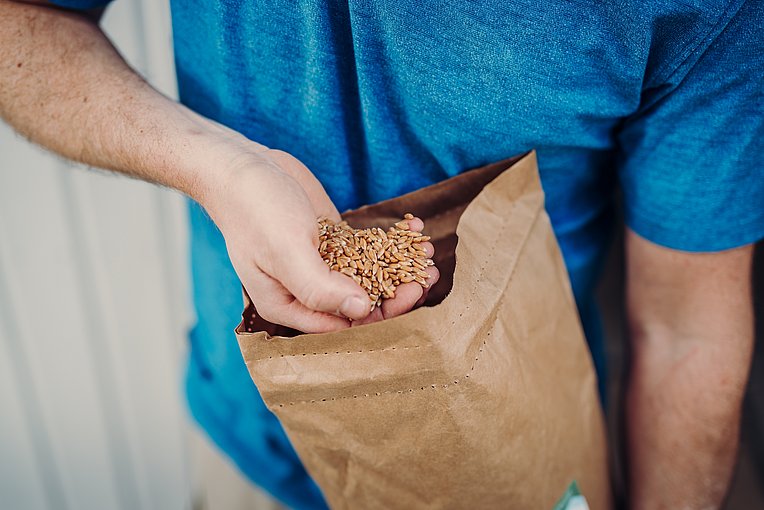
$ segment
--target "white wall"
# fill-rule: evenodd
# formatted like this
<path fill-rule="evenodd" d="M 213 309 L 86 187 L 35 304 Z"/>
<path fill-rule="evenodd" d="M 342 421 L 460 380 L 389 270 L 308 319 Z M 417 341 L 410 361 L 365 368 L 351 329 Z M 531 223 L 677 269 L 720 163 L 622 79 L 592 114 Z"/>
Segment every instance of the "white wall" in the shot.
<path fill-rule="evenodd" d="M 202 486 L 238 476 L 224 463 L 213 481 L 206 479 L 194 449 L 182 389 L 186 345 L 185 335 L 191 321 L 188 293 L 185 209 L 181 196 L 146 184 L 74 166 L 27 143 L 0 122 L 0 507 L 11 509 L 190 509 L 195 495 L 215 492 Z M 168 5 L 162 0 L 120 0 L 106 13 L 105 27 L 127 59 L 159 89 L 174 96 L 175 90 Z M 238 492 L 252 490 L 239 481 Z M 227 509 L 208 501 L 203 506 Z"/>

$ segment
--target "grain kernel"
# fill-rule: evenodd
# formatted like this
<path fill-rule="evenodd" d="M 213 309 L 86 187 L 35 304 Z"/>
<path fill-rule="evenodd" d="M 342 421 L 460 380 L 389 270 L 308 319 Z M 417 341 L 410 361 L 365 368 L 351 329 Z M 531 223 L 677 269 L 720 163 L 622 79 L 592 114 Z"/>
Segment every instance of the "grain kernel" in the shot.
<path fill-rule="evenodd" d="M 371 310 L 381 305 L 383 299 L 394 299 L 396 287 L 403 283 L 415 282 L 426 288 L 429 276 L 424 269 L 435 264 L 420 244 L 431 239 L 430 237 L 411 231 L 407 221 L 415 217 L 407 212 L 403 219 L 386 230 L 376 227 L 355 230 L 344 221 L 335 223 L 327 219 L 318 219 L 319 239 L 319 252 L 328 267 L 350 277 L 366 290 L 369 297 Z"/>

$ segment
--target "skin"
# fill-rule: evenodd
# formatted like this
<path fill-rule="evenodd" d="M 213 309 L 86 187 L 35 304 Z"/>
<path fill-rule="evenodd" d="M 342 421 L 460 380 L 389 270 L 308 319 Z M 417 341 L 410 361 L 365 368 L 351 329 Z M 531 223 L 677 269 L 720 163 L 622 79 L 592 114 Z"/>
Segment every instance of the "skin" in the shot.
<path fill-rule="evenodd" d="M 711 509 L 720 507 L 730 482 L 738 448 L 741 408 L 751 360 L 754 334 L 751 277 L 753 247 L 749 246 L 717 253 L 686 253 L 660 247 L 629 231 L 626 238 L 627 284 L 627 306 L 632 359 L 626 399 L 626 419 L 630 501 L 632 509 Z"/>
<path fill-rule="evenodd" d="M 289 154 L 263 146 L 160 95 L 128 67 L 97 26 L 98 12 L 82 15 L 43 6 L 0 0 L 0 116 L 31 140 L 65 157 L 173 188 L 192 197 L 204 207 L 224 235 L 233 266 L 264 318 L 308 332 L 330 331 L 360 324 L 402 314 L 423 301 L 423 289 L 415 283 L 399 286 L 395 297 L 369 315 L 366 293 L 348 277 L 328 270 L 317 253 L 316 218 L 340 216 L 319 182 L 303 164 Z M 627 394 L 627 434 L 630 507 L 636 509 L 719 508 L 729 484 L 737 448 L 741 404 L 752 349 L 751 246 L 712 254 L 685 253 L 659 247 L 630 232 L 626 233 L 628 318 L 633 357 Z M 410 227 L 421 231 L 422 221 L 414 218 Z M 289 239 L 289 257 L 283 256 L 285 238 Z M 430 267 L 432 284 L 439 278 L 436 270 Z"/>

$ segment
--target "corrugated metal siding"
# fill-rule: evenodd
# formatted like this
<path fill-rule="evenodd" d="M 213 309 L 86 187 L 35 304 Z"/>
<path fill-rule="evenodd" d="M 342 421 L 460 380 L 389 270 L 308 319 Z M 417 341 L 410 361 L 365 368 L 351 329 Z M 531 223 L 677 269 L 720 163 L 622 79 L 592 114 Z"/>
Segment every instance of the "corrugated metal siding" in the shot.
<path fill-rule="evenodd" d="M 0 410 L 0 507 L 16 509 L 178 509 L 191 507 L 187 418 L 182 393 L 182 374 L 185 358 L 185 334 L 189 325 L 185 210 L 181 196 L 146 184 L 80 168 L 52 156 L 14 135 L 8 127 L 0 124 Z M 175 95 L 168 5 L 164 2 L 121 0 L 109 10 L 103 23 L 128 60 L 164 93 Z"/>

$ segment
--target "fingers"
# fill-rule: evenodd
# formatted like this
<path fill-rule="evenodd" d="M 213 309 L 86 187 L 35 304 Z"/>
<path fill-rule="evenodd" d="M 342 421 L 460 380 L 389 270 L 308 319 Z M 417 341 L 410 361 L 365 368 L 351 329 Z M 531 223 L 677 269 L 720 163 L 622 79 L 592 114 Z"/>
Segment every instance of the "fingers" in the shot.
<path fill-rule="evenodd" d="M 429 276 L 427 280 L 428 288 L 421 287 L 418 283 L 414 282 L 403 284 L 397 287 L 395 293 L 395 298 L 383 300 L 381 307 L 377 308 L 364 319 L 357 321 L 352 321 L 351 326 L 358 326 L 392 318 L 405 313 L 413 309 L 423 305 L 427 296 L 429 289 L 439 281 L 440 273 L 436 267 L 432 266 L 425 269 Z"/>
<path fill-rule="evenodd" d="M 370 305 L 367 293 L 349 277 L 338 272 L 330 270 L 310 243 L 292 246 L 290 252 L 274 262 L 274 272 L 271 276 L 282 283 L 285 288 L 307 309 L 334 314 L 340 314 L 350 319 L 359 320 L 368 315 Z"/>
<path fill-rule="evenodd" d="M 429 266 L 425 270 L 429 275 L 427 279 L 428 287 L 423 294 L 416 303 L 414 307 L 418 307 L 423 305 L 427 297 L 429 291 L 439 280 L 440 274 L 438 269 L 434 266 Z"/>
<path fill-rule="evenodd" d="M 360 320 L 351 322 L 351 327 L 363 325 L 381 321 L 385 318 L 382 311 L 381 307 L 377 307 L 366 317 Z"/>
<path fill-rule="evenodd" d="M 383 300 L 381 307 L 383 316 L 386 319 L 394 317 L 410 311 L 423 294 L 424 290 L 422 286 L 415 282 L 400 284 L 395 291 L 395 298 Z"/>
<path fill-rule="evenodd" d="M 422 231 L 424 227 L 424 223 L 420 218 L 414 217 L 413 219 L 409 220 L 402 220 L 407 223 L 411 231 L 420 232 Z"/>
<path fill-rule="evenodd" d="M 421 241 L 420 246 L 425 249 L 425 253 L 427 258 L 432 258 L 434 255 L 434 247 L 432 243 L 428 241 L 429 242 L 422 242 Z"/>
<path fill-rule="evenodd" d="M 264 316 L 262 317 L 271 322 L 284 325 L 306 333 L 323 333 L 336 331 L 350 327 L 351 321 L 326 312 L 317 312 L 309 309 L 296 300 L 284 307 L 276 307 L 271 310 L 279 320 L 273 321 Z"/>
<path fill-rule="evenodd" d="M 329 313 L 312 311 L 295 299 L 279 282 L 259 271 L 255 270 L 247 277 L 245 288 L 255 304 L 258 314 L 264 319 L 272 323 L 290 327 L 306 333 L 322 333 L 344 329 L 350 326 L 350 321 Z"/>

